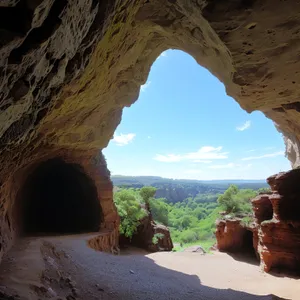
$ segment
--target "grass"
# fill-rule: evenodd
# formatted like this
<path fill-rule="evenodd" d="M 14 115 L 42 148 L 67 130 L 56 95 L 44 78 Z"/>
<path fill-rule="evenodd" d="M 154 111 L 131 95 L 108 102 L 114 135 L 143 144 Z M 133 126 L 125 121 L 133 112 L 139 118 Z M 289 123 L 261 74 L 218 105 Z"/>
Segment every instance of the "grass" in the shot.
<path fill-rule="evenodd" d="M 181 252 L 185 249 L 191 246 L 198 245 L 202 247 L 208 254 L 211 251 L 209 250 L 216 242 L 216 240 L 214 239 L 209 239 L 205 240 L 201 240 L 190 243 L 183 244 L 181 248 L 180 243 L 178 243 L 175 241 L 174 240 L 174 244 L 179 244 L 175 246 L 172 251 L 175 252 Z"/>

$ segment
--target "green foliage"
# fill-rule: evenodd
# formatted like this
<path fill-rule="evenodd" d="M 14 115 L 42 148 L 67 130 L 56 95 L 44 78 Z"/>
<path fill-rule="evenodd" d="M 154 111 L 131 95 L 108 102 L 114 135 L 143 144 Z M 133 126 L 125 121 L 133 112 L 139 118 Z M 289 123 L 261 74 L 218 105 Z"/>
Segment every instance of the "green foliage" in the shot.
<path fill-rule="evenodd" d="M 144 202 L 144 203 L 148 204 L 153 197 L 154 197 L 156 192 L 156 188 L 154 187 L 148 186 L 144 186 L 146 187 L 142 187 L 139 191 L 140 195 L 142 198 Z"/>
<path fill-rule="evenodd" d="M 230 185 L 230 186 L 223 194 L 219 196 L 218 201 L 219 205 L 224 209 L 226 213 L 250 213 L 251 211 L 251 205 L 250 200 L 256 196 L 257 192 L 253 190 L 249 189 L 240 189 L 240 191 L 236 185 Z"/>
<path fill-rule="evenodd" d="M 168 226 L 168 221 L 169 205 L 164 201 L 166 200 L 162 198 L 156 199 L 151 198 L 153 199 L 150 200 L 150 207 L 153 218 L 155 221 L 164 225 Z"/>
<path fill-rule="evenodd" d="M 199 238 L 199 237 L 196 231 L 191 229 L 186 229 L 188 230 L 184 230 L 181 234 L 180 237 L 180 241 L 183 243 L 189 243 L 194 242 L 200 239 Z"/>
<path fill-rule="evenodd" d="M 152 239 L 152 243 L 156 245 L 159 241 L 160 240 L 164 238 L 164 234 L 162 233 L 155 233 Z"/>
<path fill-rule="evenodd" d="M 238 203 L 235 203 L 233 196 L 235 196 L 238 192 L 238 187 L 235 185 L 230 185 L 230 187 L 223 193 L 225 194 L 220 195 L 217 201 L 222 208 L 224 208 L 227 213 L 229 213 L 233 211 L 237 208 Z"/>
<path fill-rule="evenodd" d="M 198 193 L 193 197 L 192 195 L 179 202 L 173 203 L 164 198 L 154 198 L 158 191 L 155 187 L 150 187 L 146 186 L 139 189 L 115 189 L 114 199 L 121 219 L 120 232 L 131 238 L 139 224 L 139 220 L 145 216 L 146 212 L 142 207 L 150 208 L 154 220 L 169 227 L 172 239 L 175 244 L 180 244 L 182 250 L 186 244 L 210 245 L 209 247 L 215 243 L 215 238 L 216 220 L 221 217 L 219 213 L 223 210 L 231 214 L 247 213 L 251 212 L 251 205 L 250 200 L 257 195 L 257 191 L 250 189 L 240 189 L 235 185 L 230 185 L 224 193 L 214 192 Z M 245 217 L 243 220 L 248 227 L 252 221 L 252 217 Z M 161 237 L 159 233 L 153 236 L 153 243 L 157 243 Z"/>
<path fill-rule="evenodd" d="M 251 181 L 239 180 L 232 181 L 224 180 L 203 181 L 195 180 L 186 180 L 170 179 L 153 176 L 112 176 L 114 186 L 130 188 L 141 188 L 144 186 L 151 186 L 156 188 L 157 190 L 155 197 L 160 198 L 166 198 L 170 204 L 171 203 L 183 202 L 185 199 L 190 198 L 194 199 L 198 203 L 215 202 L 220 194 L 224 193 L 231 183 L 237 185 L 239 189 L 252 189 L 256 190 L 262 187 L 268 187 L 266 181 L 262 180 L 249 180 Z"/>
<path fill-rule="evenodd" d="M 270 193 L 271 191 L 272 190 L 268 187 L 264 187 L 260 188 L 256 191 L 259 193 Z"/>
<path fill-rule="evenodd" d="M 138 193 L 133 189 L 122 189 L 114 193 L 114 201 L 118 211 L 121 220 L 120 229 L 120 233 L 125 235 L 127 237 L 131 238 L 136 231 L 139 224 L 139 220 L 140 220 L 148 214 L 141 206 L 142 202 L 140 198 Z"/>
<path fill-rule="evenodd" d="M 241 223 L 242 225 L 246 226 L 250 226 L 253 221 L 253 217 L 249 216 L 242 218 Z"/>

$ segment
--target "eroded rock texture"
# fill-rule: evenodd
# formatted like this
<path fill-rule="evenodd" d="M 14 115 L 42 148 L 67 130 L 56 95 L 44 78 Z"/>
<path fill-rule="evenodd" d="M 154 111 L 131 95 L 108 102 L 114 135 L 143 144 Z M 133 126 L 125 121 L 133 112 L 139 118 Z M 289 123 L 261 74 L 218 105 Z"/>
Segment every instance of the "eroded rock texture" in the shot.
<path fill-rule="evenodd" d="M 5 251 L 13 239 L 14 225 L 13 209 L 17 190 L 14 184 L 20 184 L 16 178 L 17 174 L 46 158 L 53 158 L 61 155 L 81 153 L 83 167 L 107 145 L 121 119 L 122 109 L 132 104 L 138 97 L 140 85 L 145 82 L 152 63 L 162 51 L 170 48 L 183 50 L 192 55 L 198 63 L 207 68 L 225 84 L 227 92 L 247 111 L 260 110 L 276 122 L 280 131 L 284 133 L 292 146 L 288 151 L 295 167 L 298 163 L 298 146 L 300 135 L 299 101 L 298 92 L 300 81 L 299 39 L 300 35 L 299 0 L 266 0 L 262 1 L 248 0 L 232 0 L 228 1 L 206 0 L 191 1 L 183 0 L 172 1 L 168 0 L 135 1 L 111 0 L 107 1 L 87 0 L 5 0 L 0 2 L 0 160 L 1 208 L 0 217 L 1 239 L 1 254 Z M 109 227 L 116 226 L 118 222 L 111 198 L 107 198 L 108 211 L 105 223 Z M 92 172 L 100 197 L 102 184 L 97 177 L 96 164 Z M 70 160 L 77 164 L 77 155 Z M 108 191 L 105 186 L 103 193 Z"/>
<path fill-rule="evenodd" d="M 255 222 L 249 226 L 243 224 L 241 219 L 231 220 L 222 220 L 218 222 L 216 234 L 217 240 L 217 246 L 220 251 L 237 252 L 243 252 L 245 248 L 253 247 L 254 248 L 261 263 L 261 267 L 267 272 L 273 269 L 281 269 L 289 271 L 291 270 L 300 273 L 300 206 L 299 202 L 300 192 L 300 169 L 296 169 L 285 173 L 281 173 L 267 178 L 273 193 L 259 195 L 252 200 Z M 252 231 L 252 243 L 245 244 L 246 233 L 250 230 Z"/>
<path fill-rule="evenodd" d="M 6 239 L 2 239 L 2 248 L 3 252 L 9 247 L 12 239 L 15 235 L 52 233 L 61 234 L 100 231 L 103 238 L 103 242 L 101 246 L 104 251 L 112 251 L 118 247 L 118 233 L 119 219 L 112 198 L 112 191 L 113 187 L 110 178 L 110 174 L 107 169 L 105 160 L 100 152 L 65 149 L 55 152 L 49 151 L 49 153 L 45 152 L 32 153 L 32 163 L 27 167 L 21 168 L 14 175 L 11 181 L 8 182 L 3 191 L 11 196 L 14 201 L 5 220 L 9 225 L 9 231 L 7 230 L 5 235 Z M 31 183 L 30 192 L 32 192 L 32 188 L 37 184 L 36 189 L 40 192 L 36 195 L 41 197 L 35 201 L 44 202 L 39 206 L 35 204 L 34 211 L 28 215 L 28 207 L 33 204 L 26 201 L 32 201 L 32 194 L 27 198 L 28 184 Z M 42 166 L 49 164 L 54 165 L 49 174 L 47 169 L 42 173 L 37 174 L 39 182 L 29 180 L 34 173 Z M 60 168 L 55 169 L 57 161 L 73 168 L 66 173 Z M 44 174 L 48 180 L 57 176 L 57 180 L 43 182 Z M 91 206 L 92 197 L 94 197 L 99 204 L 99 209 L 94 201 Z M 61 215 L 61 211 L 65 211 L 65 217 Z M 94 212 L 100 212 L 100 217 Z M 62 194 L 53 194 L 52 191 Z M 26 228 L 30 228 L 28 233 Z M 57 207 L 52 205 L 56 203 Z M 76 190 L 76 194 L 72 193 Z"/>
<path fill-rule="evenodd" d="M 257 230 L 253 227 L 243 225 L 241 219 L 228 219 L 226 220 L 218 220 L 217 223 L 216 237 L 217 239 L 217 249 L 223 252 L 239 253 L 246 253 L 244 252 L 255 254 L 257 253 Z"/>

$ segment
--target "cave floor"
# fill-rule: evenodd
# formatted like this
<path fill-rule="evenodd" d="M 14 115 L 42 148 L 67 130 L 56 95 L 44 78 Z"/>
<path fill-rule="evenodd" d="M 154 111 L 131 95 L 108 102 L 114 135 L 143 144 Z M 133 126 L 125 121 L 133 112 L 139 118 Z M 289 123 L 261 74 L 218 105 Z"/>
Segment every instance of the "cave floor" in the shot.
<path fill-rule="evenodd" d="M 217 253 L 202 255 L 198 253 L 189 253 L 185 252 L 177 253 L 168 252 L 149 254 L 136 250 L 127 251 L 122 255 L 116 256 L 95 251 L 87 246 L 86 241 L 91 235 L 77 235 L 73 236 L 30 238 L 19 240 L 11 250 L 3 259 L 0 270 L 0 299 L 25 299 L 36 300 L 40 299 L 65 300 L 81 299 L 85 300 L 108 299 L 186 299 L 209 300 L 221 299 L 230 300 L 256 300 L 299 299 L 300 291 L 300 280 L 281 276 L 274 276 L 262 273 L 256 264 L 242 262 L 222 253 Z"/>

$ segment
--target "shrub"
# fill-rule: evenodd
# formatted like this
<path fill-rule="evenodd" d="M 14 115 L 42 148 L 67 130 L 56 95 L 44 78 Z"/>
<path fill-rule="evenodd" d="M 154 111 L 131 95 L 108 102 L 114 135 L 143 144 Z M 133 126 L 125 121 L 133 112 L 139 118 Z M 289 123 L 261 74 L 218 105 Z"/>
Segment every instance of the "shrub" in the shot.
<path fill-rule="evenodd" d="M 250 226 L 253 221 L 253 218 L 249 216 L 242 218 L 241 223 L 243 225 L 248 227 L 249 226 Z"/>
<path fill-rule="evenodd" d="M 159 241 L 160 240 L 164 238 L 164 234 L 162 233 L 155 233 L 152 239 L 152 243 L 156 245 Z"/>
<path fill-rule="evenodd" d="M 180 242 L 185 243 L 189 243 L 194 242 L 198 240 L 199 240 L 199 236 L 198 235 L 196 231 L 195 233 L 195 231 L 191 229 L 187 229 L 187 230 L 182 231 L 180 235 Z"/>
<path fill-rule="evenodd" d="M 168 204 L 165 203 L 163 198 L 156 199 L 152 198 L 149 203 L 150 205 L 150 209 L 154 220 L 157 222 L 166 225 L 167 227 L 169 222 L 168 217 L 168 212 L 169 214 L 168 208 Z"/>
<path fill-rule="evenodd" d="M 239 190 L 237 186 L 233 185 L 230 185 L 230 186 L 223 194 L 219 196 L 218 201 L 219 205 L 224 209 L 227 214 L 230 213 L 250 213 L 251 211 L 251 205 L 250 200 L 256 196 L 257 192 L 253 190 L 249 189 L 243 189 Z"/>
<path fill-rule="evenodd" d="M 141 219 L 147 215 L 147 213 L 141 206 L 141 204 L 136 192 L 131 189 L 122 189 L 114 194 L 114 201 L 119 215 L 121 220 L 120 227 L 120 233 L 125 235 L 127 237 L 131 238 L 136 231 Z"/>
<path fill-rule="evenodd" d="M 149 204 L 150 200 L 154 197 L 156 192 L 156 188 L 151 186 L 144 186 L 146 187 L 142 187 L 139 191 L 140 195 L 145 203 L 145 204 Z"/>

